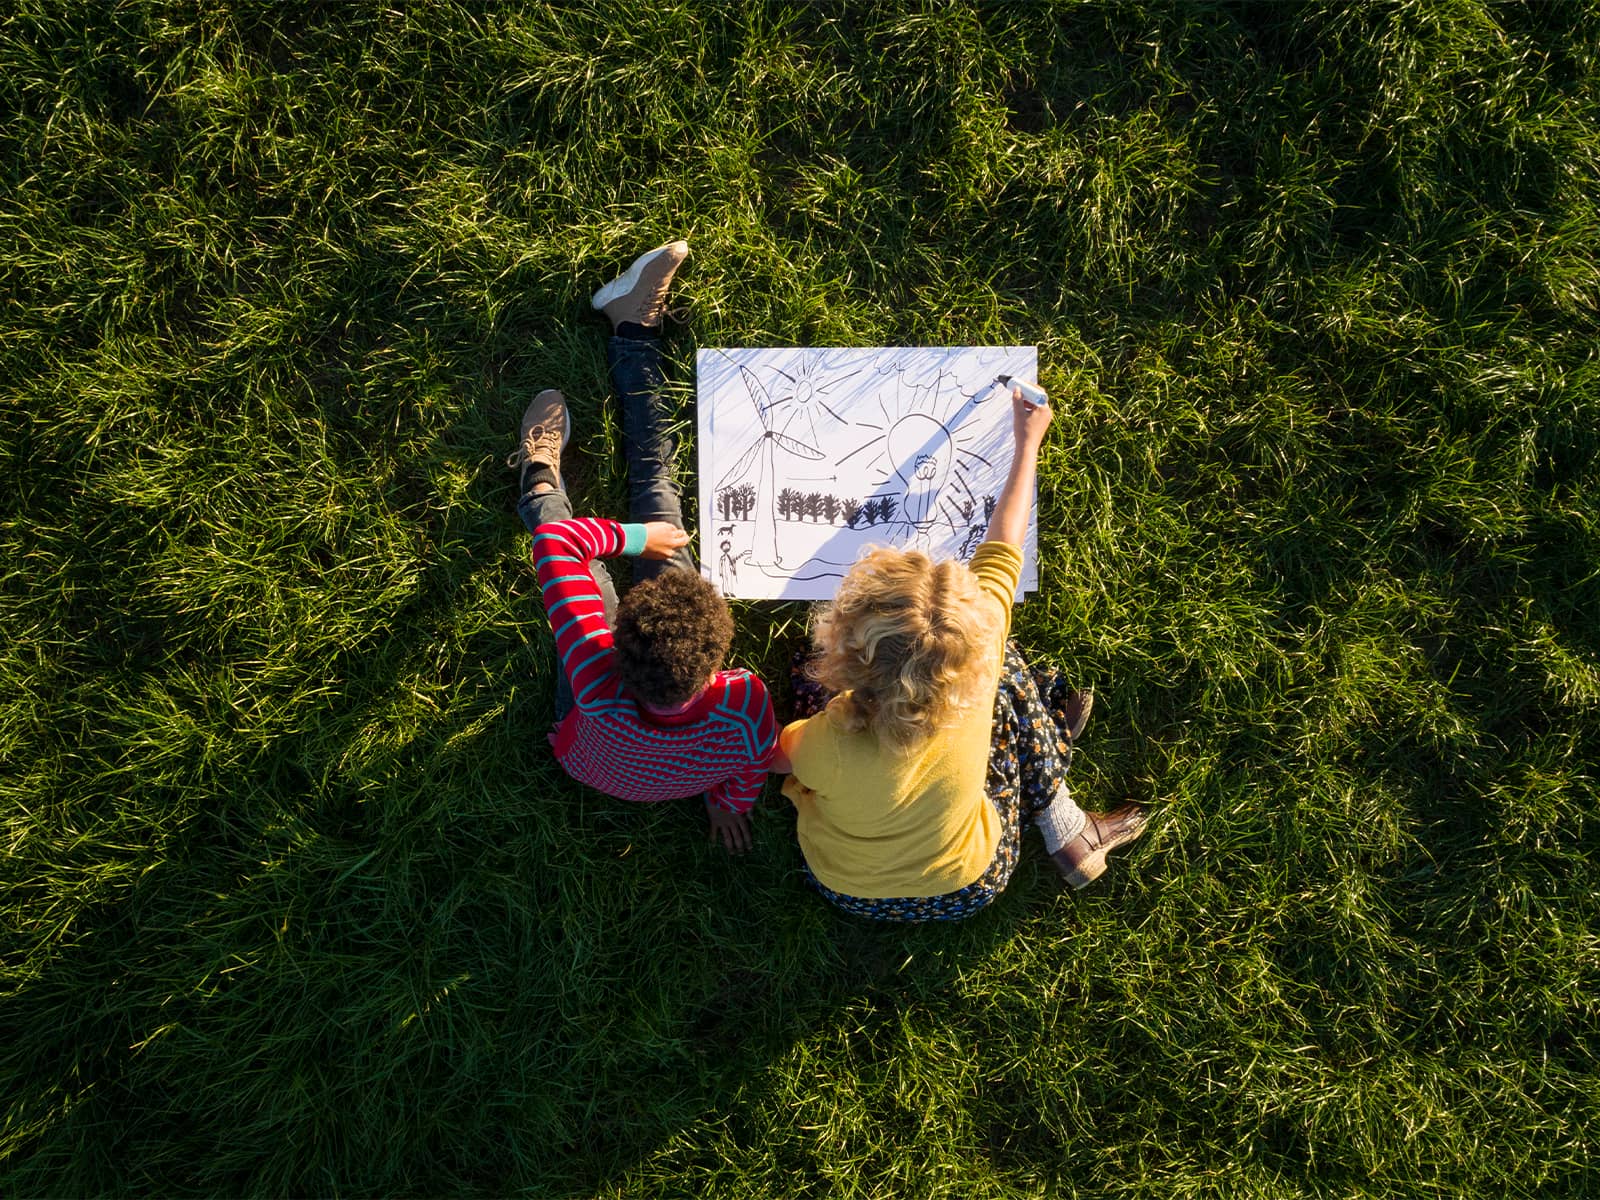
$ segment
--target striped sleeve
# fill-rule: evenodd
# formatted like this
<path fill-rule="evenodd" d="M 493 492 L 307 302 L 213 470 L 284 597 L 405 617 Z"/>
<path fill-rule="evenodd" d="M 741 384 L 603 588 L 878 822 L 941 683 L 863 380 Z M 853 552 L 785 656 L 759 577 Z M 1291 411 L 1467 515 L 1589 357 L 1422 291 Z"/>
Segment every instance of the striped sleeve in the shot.
<path fill-rule="evenodd" d="M 739 731 L 749 764 L 710 789 L 709 794 L 712 803 L 730 812 L 744 813 L 750 810 L 766 784 L 768 764 L 776 746 L 777 730 L 769 695 L 764 684 L 752 675 L 743 673 L 726 681 L 723 697 L 717 708 L 717 714 Z"/>
<path fill-rule="evenodd" d="M 605 619 L 602 597 L 587 564 L 592 559 L 623 554 L 628 536 L 620 522 L 597 518 L 575 518 L 541 525 L 534 533 L 532 556 L 545 609 L 553 631 L 557 655 L 580 709 L 600 699 L 608 692 L 603 685 L 616 674 L 612 632 Z"/>

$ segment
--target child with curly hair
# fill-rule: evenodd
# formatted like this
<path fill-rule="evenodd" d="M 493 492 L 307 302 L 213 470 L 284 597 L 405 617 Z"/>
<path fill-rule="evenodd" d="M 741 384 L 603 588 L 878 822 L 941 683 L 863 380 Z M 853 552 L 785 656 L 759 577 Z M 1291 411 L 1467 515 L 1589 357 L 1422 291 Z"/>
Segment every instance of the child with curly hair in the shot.
<path fill-rule="evenodd" d="M 798 834 L 811 884 L 838 908 L 869 918 L 896 921 L 957 920 L 985 906 L 1005 887 L 1015 866 L 1024 815 L 1040 830 L 1052 859 L 1072 887 L 1082 887 L 1104 872 L 1106 853 L 1143 833 L 1147 813 L 1131 802 L 1109 813 L 1086 813 L 1074 802 L 1064 782 L 1065 768 L 1092 706 L 1092 694 L 1066 689 L 1056 672 L 1032 672 L 1007 637 L 1034 488 L 1037 456 L 1052 413 L 1012 390 L 1014 457 L 983 542 L 969 563 L 933 560 L 919 550 L 875 549 L 855 565 L 816 622 L 809 676 L 820 688 L 810 694 L 819 711 L 784 728 L 772 770 L 790 772 L 782 790 L 796 805 Z"/>
<path fill-rule="evenodd" d="M 524 414 L 520 442 L 507 464 L 520 470 L 518 511 L 533 536 L 533 561 L 559 659 L 553 751 L 570 776 L 607 794 L 631 801 L 650 802 L 704 794 L 712 834 L 732 853 L 751 847 L 749 813 L 765 783 L 776 732 L 768 691 L 749 671 L 722 669 L 734 629 L 724 597 L 698 573 L 688 553 L 679 497 L 670 474 L 673 448 L 661 399 L 660 330 L 668 287 L 689 248 L 680 240 L 650 251 L 596 293 L 591 304 L 613 323 L 607 354 L 622 413 L 623 441 L 629 470 L 630 522 L 574 517 L 560 474 L 560 454 L 569 437 L 568 412 L 560 391 L 540 391 Z M 637 556 L 633 585 L 620 601 L 602 559 L 619 555 Z"/>

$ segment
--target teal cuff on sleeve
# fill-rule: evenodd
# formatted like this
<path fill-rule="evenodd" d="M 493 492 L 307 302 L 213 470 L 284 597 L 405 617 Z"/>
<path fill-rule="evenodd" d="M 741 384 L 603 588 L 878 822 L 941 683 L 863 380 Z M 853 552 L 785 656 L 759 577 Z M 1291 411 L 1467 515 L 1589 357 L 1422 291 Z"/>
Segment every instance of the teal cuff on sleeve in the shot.
<path fill-rule="evenodd" d="M 619 523 L 624 535 L 624 545 L 621 551 L 622 555 L 639 556 L 645 548 L 647 537 L 647 526 L 642 524 Z"/>

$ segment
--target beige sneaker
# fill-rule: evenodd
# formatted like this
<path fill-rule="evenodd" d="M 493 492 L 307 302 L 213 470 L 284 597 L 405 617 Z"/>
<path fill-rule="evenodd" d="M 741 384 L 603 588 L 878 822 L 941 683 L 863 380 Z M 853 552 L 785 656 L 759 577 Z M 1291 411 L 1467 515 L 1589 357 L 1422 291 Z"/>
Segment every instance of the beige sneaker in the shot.
<path fill-rule="evenodd" d="M 518 447 L 506 458 L 507 467 L 520 468 L 519 492 L 525 493 L 527 471 L 541 465 L 550 467 L 556 475 L 557 487 L 561 487 L 560 457 L 570 435 L 570 427 L 564 394 L 555 389 L 545 389 L 536 395 L 525 411 L 522 419 Z"/>
<path fill-rule="evenodd" d="M 646 327 L 660 326 L 666 312 L 666 297 L 673 275 L 689 254 L 687 241 L 678 240 L 661 246 L 638 257 L 624 273 L 602 286 L 591 298 L 591 307 L 606 314 L 614 329 L 623 322 L 632 322 Z"/>
<path fill-rule="evenodd" d="M 1137 839 L 1145 831 L 1149 814 L 1142 805 L 1130 802 L 1108 813 L 1086 813 L 1087 819 L 1081 834 L 1061 847 L 1050 857 L 1071 887 L 1080 889 L 1099 877 L 1106 869 L 1106 856 L 1112 849 Z"/>

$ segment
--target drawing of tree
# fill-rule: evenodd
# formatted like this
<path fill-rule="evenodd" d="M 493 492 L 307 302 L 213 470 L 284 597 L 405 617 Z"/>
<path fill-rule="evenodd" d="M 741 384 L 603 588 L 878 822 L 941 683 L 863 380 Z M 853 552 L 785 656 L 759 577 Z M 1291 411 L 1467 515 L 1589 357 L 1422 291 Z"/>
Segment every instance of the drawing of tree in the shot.
<path fill-rule="evenodd" d="M 880 521 L 887 523 L 892 518 L 898 507 L 897 498 L 892 496 L 885 496 L 880 499 Z"/>
<path fill-rule="evenodd" d="M 738 489 L 738 505 L 742 518 L 747 520 L 751 517 L 757 500 L 757 493 L 754 485 L 746 483 Z"/>
<path fill-rule="evenodd" d="M 980 525 L 972 525 L 969 530 L 963 544 L 957 553 L 957 557 L 963 559 L 969 558 L 983 541 L 985 529 Z"/>
<path fill-rule="evenodd" d="M 983 500 L 984 510 L 984 519 L 986 524 L 991 520 L 997 504 L 997 500 L 995 496 L 991 495 L 986 495 Z"/>
<path fill-rule="evenodd" d="M 789 488 L 784 488 L 780 493 L 777 499 L 777 511 L 780 517 L 787 520 L 792 519 L 798 497 L 796 492 Z"/>
<path fill-rule="evenodd" d="M 862 522 L 863 528 L 877 523 L 881 507 L 876 499 L 870 499 L 862 505 Z"/>
<path fill-rule="evenodd" d="M 831 526 L 839 515 L 840 507 L 839 497 L 828 493 L 823 500 L 823 513 Z"/>
<path fill-rule="evenodd" d="M 845 525 L 850 528 L 854 528 L 862 512 L 862 506 L 859 501 L 852 498 L 841 501 L 841 512 Z"/>
<path fill-rule="evenodd" d="M 959 504 L 960 510 L 963 521 L 970 523 L 975 511 L 975 502 L 970 496 Z"/>
<path fill-rule="evenodd" d="M 724 520 L 732 520 L 733 489 L 728 489 L 720 492 L 717 498 L 717 502 Z"/>
<path fill-rule="evenodd" d="M 822 495 L 816 492 L 806 494 L 805 501 L 805 515 L 810 517 L 815 521 L 819 518 L 822 508 Z"/>

